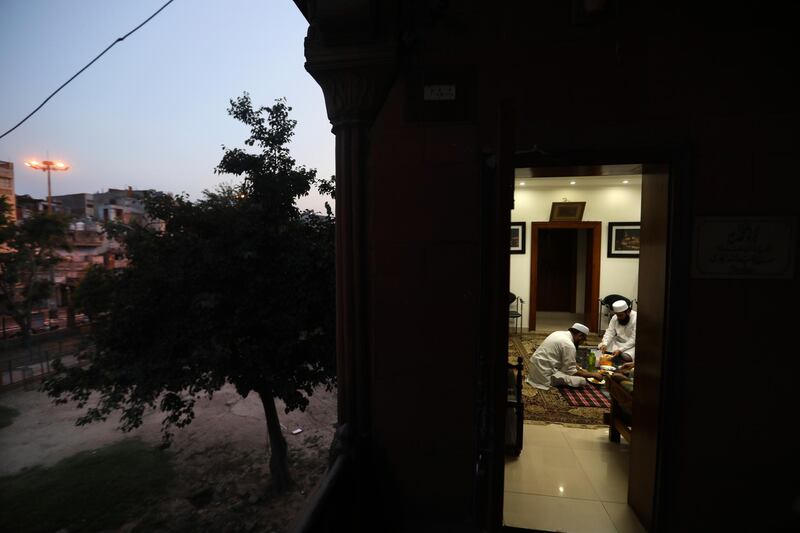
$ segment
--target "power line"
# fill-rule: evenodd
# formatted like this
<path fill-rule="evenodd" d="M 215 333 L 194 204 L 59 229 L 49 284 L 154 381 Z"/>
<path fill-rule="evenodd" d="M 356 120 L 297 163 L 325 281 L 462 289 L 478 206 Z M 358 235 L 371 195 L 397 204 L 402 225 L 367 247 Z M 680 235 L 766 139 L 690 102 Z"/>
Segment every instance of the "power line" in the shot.
<path fill-rule="evenodd" d="M 175 0 L 168 0 L 165 4 L 144 21 L 123 36 L 118 38 L 91 61 L 48 96 L 43 102 L 17 124 L 0 136 L 0 139 L 2 139 L 24 123 L 38 111 L 55 95 L 79 75 L 88 68 L 113 47 L 118 43 L 124 40 L 129 36 L 134 33 L 156 16 L 170 4 Z"/>

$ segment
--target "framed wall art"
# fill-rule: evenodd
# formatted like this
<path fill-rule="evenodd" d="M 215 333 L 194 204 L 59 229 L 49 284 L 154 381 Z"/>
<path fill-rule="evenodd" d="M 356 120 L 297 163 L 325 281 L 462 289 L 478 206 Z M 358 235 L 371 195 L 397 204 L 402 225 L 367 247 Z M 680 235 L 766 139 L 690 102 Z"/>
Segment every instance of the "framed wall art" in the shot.
<path fill-rule="evenodd" d="M 573 221 L 578 222 L 582 221 L 585 208 L 586 202 L 555 202 L 552 203 L 549 221 Z"/>
<path fill-rule="evenodd" d="M 512 222 L 510 226 L 510 254 L 525 254 L 525 246 L 526 236 L 525 234 L 526 222 Z"/>
<path fill-rule="evenodd" d="M 766 216 L 757 217 L 739 216 L 720 217 L 716 216 L 699 216 L 694 218 L 693 245 L 693 277 L 712 279 L 792 279 L 796 276 L 795 258 L 797 227 L 797 217 L 785 216 L 774 217 Z"/>
<path fill-rule="evenodd" d="M 641 226 L 640 222 L 609 222 L 608 227 L 608 248 L 607 257 L 612 258 L 638 258 L 640 251 L 640 234 Z"/>

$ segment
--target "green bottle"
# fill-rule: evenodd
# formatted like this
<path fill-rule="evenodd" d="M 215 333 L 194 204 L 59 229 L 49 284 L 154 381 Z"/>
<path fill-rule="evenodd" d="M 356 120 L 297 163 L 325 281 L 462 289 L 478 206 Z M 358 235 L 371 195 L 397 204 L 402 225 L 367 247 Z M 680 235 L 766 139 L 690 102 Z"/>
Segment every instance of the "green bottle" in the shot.
<path fill-rule="evenodd" d="M 590 372 L 594 372 L 595 370 L 596 359 L 594 351 L 590 351 L 588 355 L 587 361 L 588 365 L 588 371 Z"/>

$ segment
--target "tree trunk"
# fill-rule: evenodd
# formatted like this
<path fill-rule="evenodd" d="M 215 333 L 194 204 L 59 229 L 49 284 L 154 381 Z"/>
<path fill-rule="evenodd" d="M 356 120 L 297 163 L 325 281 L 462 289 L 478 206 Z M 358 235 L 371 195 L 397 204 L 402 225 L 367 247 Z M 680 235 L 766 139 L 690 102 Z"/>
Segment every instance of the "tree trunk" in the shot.
<path fill-rule="evenodd" d="M 269 446 L 271 451 L 270 456 L 270 471 L 276 487 L 279 492 L 284 492 L 289 486 L 291 482 L 288 469 L 287 448 L 286 441 L 282 434 L 279 420 L 273 396 L 270 389 L 266 388 L 258 392 L 260 397 L 265 411 Z"/>

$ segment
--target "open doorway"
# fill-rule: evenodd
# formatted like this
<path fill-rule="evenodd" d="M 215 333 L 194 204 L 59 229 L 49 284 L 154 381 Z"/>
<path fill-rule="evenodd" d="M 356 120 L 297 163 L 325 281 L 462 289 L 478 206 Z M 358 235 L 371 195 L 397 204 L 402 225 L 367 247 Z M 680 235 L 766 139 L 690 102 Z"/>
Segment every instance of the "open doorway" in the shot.
<path fill-rule="evenodd" d="M 577 281 L 578 271 L 576 263 L 578 255 L 578 230 L 574 229 L 546 228 L 539 228 L 537 239 L 538 243 L 532 251 L 532 293 L 531 304 L 536 306 L 537 311 L 563 312 L 576 313 L 578 285 Z M 531 312 L 531 319 L 535 321 L 535 313 Z"/>
<path fill-rule="evenodd" d="M 517 176 L 512 221 L 526 220 L 530 225 L 526 276 L 520 274 L 525 268 L 517 255 L 511 258 L 510 289 L 528 297 L 528 332 L 510 342 L 515 355 L 524 355 L 526 360 L 550 332 L 568 329 L 573 322 L 584 323 L 592 332 L 587 344 L 598 344 L 603 332 L 599 323 L 599 300 L 608 293 L 623 294 L 632 300 L 638 299 L 639 277 L 638 258 L 616 258 L 605 252 L 610 224 L 623 220 L 641 221 L 645 216 L 642 190 L 648 174 L 642 165 L 616 165 L 617 169 L 637 169 L 638 173 L 615 174 L 611 168 L 600 165 L 571 169 L 528 168 L 528 176 Z M 617 443 L 609 440 L 610 413 L 587 423 L 564 420 L 537 420 L 532 412 L 554 406 L 560 401 L 569 402 L 562 391 L 530 390 L 525 391 L 525 420 L 521 455 L 506 461 L 504 493 L 504 523 L 521 529 L 573 531 L 581 530 L 575 521 L 590 525 L 589 530 L 642 531 L 653 510 L 630 493 L 639 490 L 653 496 L 654 470 L 631 481 L 632 456 L 654 456 L 653 440 L 642 438 L 636 443 L 627 440 Z M 570 201 L 586 201 L 586 222 L 550 222 L 546 217 L 553 202 L 566 201 L 568 195 Z M 568 405 L 566 412 L 585 412 L 590 408 Z M 606 388 L 590 386 L 597 392 L 611 400 Z M 660 283 L 663 292 L 662 278 L 647 280 L 644 284 Z M 531 401 L 531 397 L 547 397 L 542 401 Z M 548 186 L 537 187 L 539 178 Z"/>
<path fill-rule="evenodd" d="M 542 316 L 536 311 L 566 313 L 542 308 L 538 301 L 543 289 L 550 291 L 552 278 L 539 284 L 538 265 L 550 260 L 555 254 L 549 252 L 541 253 L 540 237 L 555 229 L 577 229 L 574 268 L 572 258 L 564 259 L 565 265 L 552 265 L 551 270 L 567 273 L 565 279 L 574 284 L 575 291 L 561 301 L 573 316 L 556 316 L 560 323 L 572 319 L 586 324 L 593 333 L 604 327 L 599 300 L 610 294 L 619 294 L 636 301 L 639 289 L 639 260 L 637 255 L 621 257 L 608 253 L 608 229 L 610 224 L 640 220 L 642 197 L 642 165 L 598 165 L 567 167 L 552 169 L 539 167 L 517 168 L 514 191 L 514 206 L 511 212 L 512 223 L 524 225 L 526 238 L 525 253 L 516 252 L 509 257 L 510 290 L 525 301 L 522 322 L 528 331 L 540 330 Z M 550 221 L 552 207 L 561 202 L 587 202 L 582 221 Z M 545 307 L 559 308 L 546 302 Z M 578 275 L 572 276 L 573 269 Z"/>
<path fill-rule="evenodd" d="M 600 247 L 602 232 L 602 222 L 531 222 L 530 270 L 530 296 L 529 331 L 551 332 L 566 324 L 577 322 L 585 324 L 594 332 L 597 322 L 600 273 Z"/>

